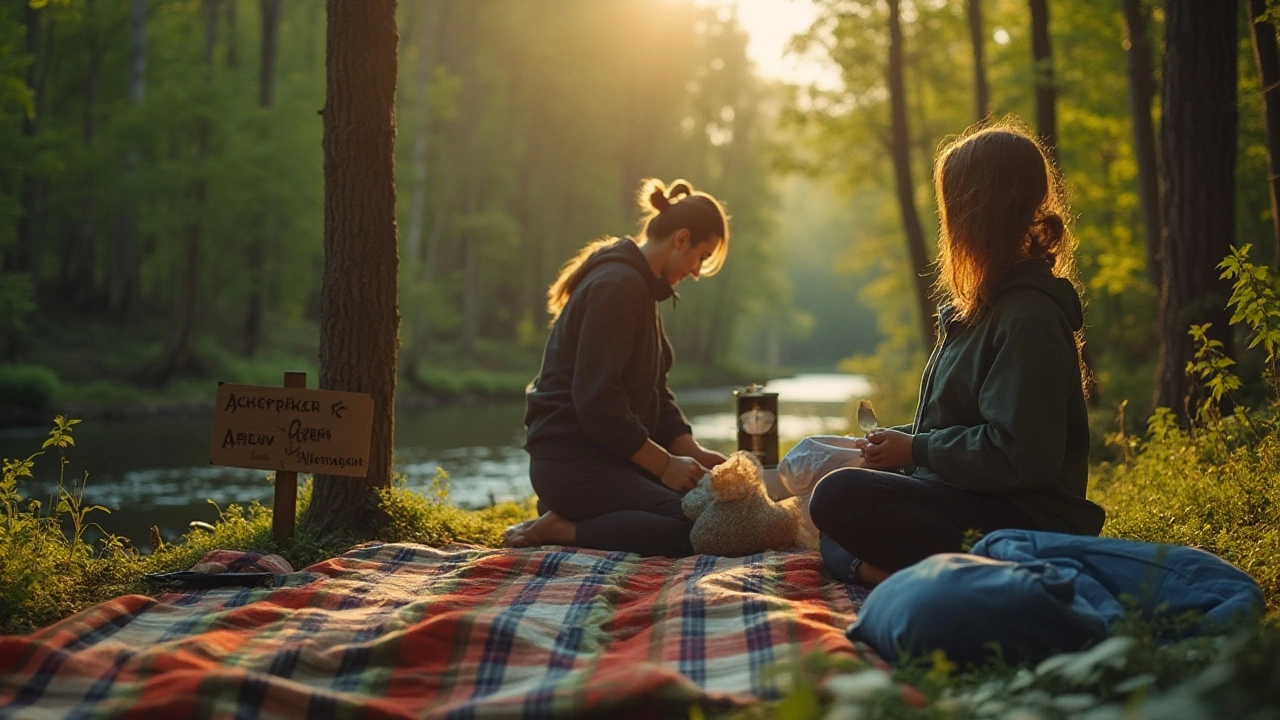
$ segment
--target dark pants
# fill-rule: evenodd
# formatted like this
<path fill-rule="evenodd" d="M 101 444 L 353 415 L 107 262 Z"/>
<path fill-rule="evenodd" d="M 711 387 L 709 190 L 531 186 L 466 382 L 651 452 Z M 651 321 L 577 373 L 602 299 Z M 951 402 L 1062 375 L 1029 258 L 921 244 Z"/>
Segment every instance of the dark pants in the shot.
<path fill-rule="evenodd" d="M 567 459 L 532 459 L 530 469 L 531 482 L 539 498 L 539 506 L 555 512 L 576 524 L 576 544 L 582 547 L 606 550 L 619 550 L 645 555 L 682 557 L 694 554 L 688 537 L 693 524 L 681 510 L 681 495 L 669 489 L 631 463 L 602 456 Z"/>
<path fill-rule="evenodd" d="M 826 564 L 835 577 L 849 581 L 849 567 L 855 557 L 888 572 L 899 570 L 934 554 L 960 551 L 966 531 L 973 530 L 983 534 L 1002 528 L 1034 529 L 1031 518 L 1001 494 L 964 491 L 936 481 L 924 480 L 896 473 L 859 468 L 845 468 L 828 473 L 815 487 L 809 506 L 813 522 L 823 536 L 821 547 Z"/>

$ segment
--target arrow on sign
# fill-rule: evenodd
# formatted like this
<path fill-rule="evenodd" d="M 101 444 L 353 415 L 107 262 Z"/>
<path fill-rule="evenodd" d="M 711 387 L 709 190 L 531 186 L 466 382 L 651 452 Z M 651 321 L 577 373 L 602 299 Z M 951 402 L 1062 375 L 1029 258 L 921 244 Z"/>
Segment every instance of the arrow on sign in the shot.
<path fill-rule="evenodd" d="M 331 405 L 331 413 L 340 419 L 341 419 L 342 415 L 342 411 L 346 410 L 346 407 L 341 400 Z"/>

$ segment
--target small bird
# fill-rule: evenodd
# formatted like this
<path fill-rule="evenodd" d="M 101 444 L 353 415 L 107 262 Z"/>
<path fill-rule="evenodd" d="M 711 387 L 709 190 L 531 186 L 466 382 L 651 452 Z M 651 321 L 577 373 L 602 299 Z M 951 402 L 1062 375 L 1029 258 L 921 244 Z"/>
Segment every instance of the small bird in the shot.
<path fill-rule="evenodd" d="M 872 405 L 869 400 L 860 400 L 857 411 L 857 424 L 864 435 L 879 428 L 879 423 Z"/>

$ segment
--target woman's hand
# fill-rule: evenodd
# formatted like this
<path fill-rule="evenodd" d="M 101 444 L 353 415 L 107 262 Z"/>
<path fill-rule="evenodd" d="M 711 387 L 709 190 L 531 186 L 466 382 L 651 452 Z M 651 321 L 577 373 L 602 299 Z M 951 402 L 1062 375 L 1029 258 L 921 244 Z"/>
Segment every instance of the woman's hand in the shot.
<path fill-rule="evenodd" d="M 660 477 L 663 485 L 677 492 L 683 493 L 693 489 L 701 478 L 707 473 L 707 469 L 692 457 L 676 455 L 670 455 L 667 464 Z"/>
<path fill-rule="evenodd" d="M 727 461 L 726 457 L 718 452 L 699 447 L 698 451 L 690 455 L 705 468 L 712 468 Z"/>
<path fill-rule="evenodd" d="M 706 449 L 694 440 L 691 434 L 682 434 L 674 439 L 670 444 L 670 454 L 691 457 L 705 468 L 711 468 L 727 461 L 726 457 L 718 452 Z"/>
<path fill-rule="evenodd" d="M 867 443 L 862 449 L 863 456 L 866 467 L 884 470 L 898 470 L 913 465 L 912 446 L 913 435 L 899 431 L 882 429 L 869 432 L 866 437 Z"/>

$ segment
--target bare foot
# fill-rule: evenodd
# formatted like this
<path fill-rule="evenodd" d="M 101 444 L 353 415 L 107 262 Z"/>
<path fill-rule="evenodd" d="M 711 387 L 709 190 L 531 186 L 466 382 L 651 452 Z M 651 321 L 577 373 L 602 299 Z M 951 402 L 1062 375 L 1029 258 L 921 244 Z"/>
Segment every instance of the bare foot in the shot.
<path fill-rule="evenodd" d="M 546 545 L 572 545 L 576 536 L 576 525 L 565 518 L 553 512 L 547 512 L 535 520 L 514 526 L 508 530 L 504 542 L 507 547 L 524 548 Z"/>
<path fill-rule="evenodd" d="M 536 522 L 538 518 L 527 520 L 511 526 L 507 527 L 504 534 L 504 544 L 508 543 L 513 536 L 522 533 Z"/>

